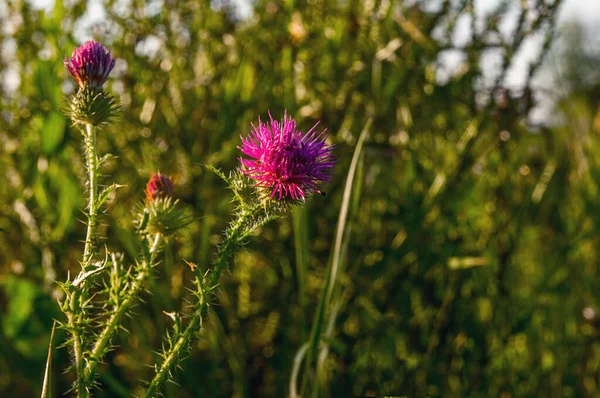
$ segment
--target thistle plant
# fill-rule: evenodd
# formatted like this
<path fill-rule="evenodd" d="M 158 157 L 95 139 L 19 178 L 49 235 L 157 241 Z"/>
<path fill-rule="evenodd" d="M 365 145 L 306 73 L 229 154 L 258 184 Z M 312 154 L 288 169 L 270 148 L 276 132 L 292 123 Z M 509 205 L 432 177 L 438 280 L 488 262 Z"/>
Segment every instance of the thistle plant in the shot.
<path fill-rule="evenodd" d="M 182 328 L 181 317 L 176 317 L 173 333 L 167 338 L 161 357 L 162 361 L 155 366 L 155 375 L 149 384 L 144 397 L 153 397 L 160 393 L 161 388 L 170 377 L 175 365 L 185 352 L 189 351 L 194 335 L 201 330 L 203 322 L 207 317 L 210 306 L 215 302 L 221 274 L 228 268 L 236 250 L 245 245 L 246 239 L 258 229 L 277 217 L 291 206 L 300 205 L 315 193 L 320 193 L 319 184 L 329 181 L 331 170 L 335 162 L 332 152 L 334 147 L 326 143 L 326 131 L 316 133 L 316 126 L 304 134 L 296 128 L 296 122 L 286 114 L 281 122 L 275 121 L 269 113 L 270 123 L 259 122 L 247 138 L 242 138 L 242 144 L 238 149 L 249 158 L 240 158 L 241 167 L 227 176 L 219 170 L 209 167 L 225 181 L 233 192 L 237 208 L 235 215 L 225 231 L 222 243 L 218 247 L 217 254 L 211 266 L 205 273 L 201 273 L 195 264 L 189 263 L 196 275 L 195 290 L 196 302 L 186 327 Z"/>
<path fill-rule="evenodd" d="M 112 337 L 120 327 L 122 319 L 138 301 L 140 294 L 145 288 L 145 283 L 152 275 L 153 270 L 157 263 L 157 255 L 161 246 L 161 242 L 189 223 L 191 219 L 185 211 L 179 208 L 177 200 L 173 200 L 173 184 L 171 178 L 154 172 L 147 185 L 147 194 L 146 201 L 138 206 L 140 210 L 137 225 L 137 231 L 142 252 L 132 270 L 122 273 L 120 262 L 113 253 L 112 268 L 110 274 L 109 283 L 104 287 L 109 296 L 103 305 L 106 311 L 100 332 L 96 336 L 95 341 L 90 350 L 83 376 L 84 385 L 88 385 L 94 382 L 96 366 L 110 349 L 110 341 Z M 162 228 L 157 230 L 150 227 L 160 220 Z"/>
<path fill-rule="evenodd" d="M 89 41 L 73 51 L 72 57 L 64 60 L 64 64 L 77 83 L 78 90 L 67 98 L 64 111 L 83 135 L 83 152 L 87 174 L 88 199 L 86 227 L 87 227 L 80 272 L 73 280 L 70 275 L 65 282 L 60 284 L 66 294 L 59 306 L 67 318 L 60 326 L 68 331 L 70 338 L 65 344 L 71 348 L 76 379 L 72 389 L 78 397 L 88 397 L 95 382 L 97 366 L 111 348 L 111 339 L 119 329 L 123 318 L 139 300 L 139 296 L 157 263 L 162 241 L 189 223 L 190 219 L 173 198 L 174 185 L 170 177 L 160 174 L 152 174 L 146 190 L 146 200 L 138 206 L 139 212 L 135 227 L 139 238 L 140 254 L 133 265 L 126 268 L 123 255 L 105 250 L 102 254 L 98 247 L 97 225 L 107 199 L 121 186 L 114 184 L 105 186 L 100 190 L 99 182 L 100 168 L 109 155 L 99 156 L 96 143 L 97 132 L 111 124 L 119 110 L 119 106 L 111 95 L 102 88 L 116 62 L 107 49 L 98 42 Z"/>
<path fill-rule="evenodd" d="M 86 343 L 93 321 L 93 304 L 89 299 L 91 280 L 109 265 L 108 255 L 102 261 L 94 252 L 97 243 L 96 228 L 103 204 L 112 192 L 117 189 L 117 185 L 108 186 L 99 195 L 98 188 L 99 169 L 103 160 L 98 158 L 96 142 L 97 129 L 109 123 L 118 111 L 118 107 L 112 96 L 102 89 L 115 63 L 109 52 L 99 42 L 89 41 L 74 50 L 71 58 L 65 58 L 64 63 L 78 85 L 78 90 L 66 100 L 65 114 L 71 118 L 75 126 L 80 129 L 83 137 L 84 156 L 88 177 L 87 229 L 80 274 L 72 282 L 69 278 L 61 285 L 65 292 L 65 298 L 60 306 L 67 319 L 67 323 L 62 325 L 69 332 L 71 337 L 68 343 L 72 346 L 75 370 L 77 377 L 74 387 L 78 396 L 87 396 L 87 389 L 85 379 L 86 357 L 85 359 Z"/>
<path fill-rule="evenodd" d="M 69 276 L 62 286 L 66 296 L 59 304 L 67 319 L 60 326 L 68 331 L 70 337 L 65 344 L 71 348 L 76 379 L 72 389 L 78 397 L 90 397 L 97 375 L 97 368 L 112 347 L 111 340 L 122 326 L 122 320 L 140 300 L 140 296 L 159 261 L 158 257 L 164 241 L 191 222 L 191 218 L 174 197 L 175 188 L 171 178 L 161 173 L 152 173 L 146 187 L 144 200 L 138 206 L 134 225 L 138 238 L 140 252 L 133 265 L 125 266 L 124 255 L 99 249 L 98 222 L 108 198 L 120 186 L 116 184 L 104 186 L 100 191 L 99 178 L 101 165 L 108 156 L 98 157 L 96 134 L 112 122 L 120 108 L 114 99 L 103 87 L 116 61 L 99 42 L 89 41 L 74 50 L 72 57 L 65 59 L 64 64 L 77 83 L 79 89 L 66 100 L 65 112 L 82 134 L 88 188 L 87 227 L 80 272 L 74 279 Z M 172 315 L 175 322 L 172 332 L 168 333 L 154 377 L 148 384 L 145 397 L 158 395 L 182 355 L 189 350 L 195 334 L 200 331 L 211 305 L 215 302 L 221 274 L 228 268 L 236 250 L 243 246 L 250 235 L 294 205 L 300 205 L 316 193 L 320 193 L 319 186 L 328 181 L 335 161 L 332 154 L 333 146 L 326 144 L 326 131 L 317 132 L 316 125 L 305 134 L 297 129 L 295 121 L 286 113 L 280 123 L 269 115 L 269 123 L 258 122 L 248 137 L 241 139 L 240 167 L 227 176 L 218 169 L 207 166 L 229 185 L 237 205 L 233 219 L 225 230 L 223 240 L 210 267 L 204 273 L 195 264 L 188 262 L 195 274 L 193 310 L 185 326 L 181 315 Z"/>

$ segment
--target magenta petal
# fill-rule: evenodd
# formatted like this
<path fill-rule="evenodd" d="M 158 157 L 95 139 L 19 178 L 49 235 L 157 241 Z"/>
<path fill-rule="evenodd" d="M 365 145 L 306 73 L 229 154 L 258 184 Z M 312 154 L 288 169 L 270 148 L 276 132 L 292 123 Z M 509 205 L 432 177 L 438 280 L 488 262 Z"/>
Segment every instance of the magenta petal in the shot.
<path fill-rule="evenodd" d="M 65 66 L 82 89 L 89 85 L 95 88 L 101 88 L 106 81 L 115 64 L 115 59 L 111 57 L 110 53 L 101 43 L 91 40 L 78 47 L 74 50 L 71 58 L 65 58 L 63 62 Z"/>

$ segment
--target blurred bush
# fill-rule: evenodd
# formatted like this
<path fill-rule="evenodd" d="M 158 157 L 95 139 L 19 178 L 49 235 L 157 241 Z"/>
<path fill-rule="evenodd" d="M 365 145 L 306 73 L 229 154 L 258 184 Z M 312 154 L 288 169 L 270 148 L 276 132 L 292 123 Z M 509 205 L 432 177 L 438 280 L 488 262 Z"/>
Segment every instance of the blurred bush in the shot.
<path fill-rule="evenodd" d="M 85 2 L 56 0 L 48 13 L 24 1 L 0 2 L 1 40 L 0 169 L 0 396 L 39 396 L 52 319 L 61 317 L 55 298 L 60 294 L 54 282 L 77 270 L 82 248 L 84 195 L 80 135 L 58 111 L 65 92 L 73 90 L 61 61 L 82 38 L 72 34 L 79 29 L 106 43 L 119 58 L 109 88 L 125 106 L 122 120 L 99 135 L 100 152 L 115 154 L 104 169 L 107 181 L 126 185 L 111 202 L 104 224 L 111 250 L 121 250 L 132 260 L 136 252 L 131 224 L 133 208 L 151 171 L 159 170 L 176 178 L 178 198 L 193 210 L 197 221 L 167 249 L 152 291 L 126 325 L 105 365 L 98 396 L 128 396 L 141 390 L 140 380 L 148 379 L 169 318 L 163 311 L 181 310 L 191 276 L 177 254 L 206 267 L 228 219 L 231 204 L 223 183 L 201 166 L 209 163 L 226 170 L 237 166 L 239 135 L 245 135 L 259 115 L 280 117 L 287 108 L 305 130 L 320 120 L 338 146 L 336 175 L 325 196 L 313 199 L 305 208 L 270 225 L 241 252 L 224 283 L 209 325 L 165 396 L 287 396 L 294 355 L 309 336 L 313 316 L 324 282 L 348 167 L 359 134 L 371 118 L 365 150 L 360 157 L 344 240 L 343 269 L 334 292 L 337 314 L 322 394 L 332 397 L 387 394 L 449 396 L 575 396 L 599 394 L 598 293 L 598 165 L 599 96 L 597 77 L 561 91 L 554 114 L 561 115 L 560 127 L 532 126 L 527 117 L 535 103 L 533 79 L 550 44 L 560 1 L 505 2 L 483 15 L 471 1 L 410 2 L 297 0 L 257 1 L 249 18 L 241 18 L 228 1 L 105 1 L 106 20 L 85 30 Z M 528 66 L 519 90 L 508 90 L 506 81 L 516 56 L 532 38 L 541 46 L 539 60 Z M 70 356 L 63 348 L 55 354 L 54 395 L 67 391 L 73 375 L 63 373 Z M 448 70 L 448 57 L 458 59 L 459 67 Z M 485 66 L 492 58 L 497 66 L 491 74 Z M 596 60 L 567 67 L 577 77 L 576 69 Z"/>

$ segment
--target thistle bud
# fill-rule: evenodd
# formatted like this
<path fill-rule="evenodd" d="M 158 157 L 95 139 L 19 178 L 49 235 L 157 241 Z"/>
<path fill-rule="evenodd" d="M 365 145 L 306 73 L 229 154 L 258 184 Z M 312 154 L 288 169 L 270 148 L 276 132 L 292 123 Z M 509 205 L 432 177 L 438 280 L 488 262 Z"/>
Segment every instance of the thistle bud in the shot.
<path fill-rule="evenodd" d="M 173 198 L 174 186 L 170 177 L 162 174 L 160 173 L 151 173 L 151 177 L 146 186 L 146 202 L 141 207 L 140 215 L 138 224 L 140 232 L 145 232 L 153 234 L 158 233 L 167 236 L 184 227 L 190 223 L 191 219 L 187 213 L 179 208 L 177 200 Z"/>
<path fill-rule="evenodd" d="M 147 202 L 151 202 L 157 198 L 164 198 L 173 196 L 173 185 L 172 181 L 170 177 L 162 174 L 160 173 L 151 173 L 151 177 L 147 184 L 146 191 L 145 190 Z"/>

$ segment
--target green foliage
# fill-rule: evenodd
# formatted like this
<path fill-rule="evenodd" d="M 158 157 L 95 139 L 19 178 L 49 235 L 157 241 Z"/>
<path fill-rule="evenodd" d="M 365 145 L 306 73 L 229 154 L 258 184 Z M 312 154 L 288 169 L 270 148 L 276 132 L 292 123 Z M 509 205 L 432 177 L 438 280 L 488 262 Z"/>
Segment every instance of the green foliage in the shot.
<path fill-rule="evenodd" d="M 295 363 L 298 386 L 308 370 L 307 384 L 321 396 L 383 395 L 448 396 L 592 396 L 598 394 L 598 264 L 600 160 L 598 156 L 598 84 L 574 84 L 556 108 L 564 126 L 529 126 L 527 115 L 534 104 L 531 80 L 540 64 L 534 62 L 520 93 L 503 88 L 514 57 L 533 34 L 540 34 L 548 51 L 558 2 L 538 1 L 536 10 L 520 8 L 530 2 L 502 2 L 516 7 L 516 30 L 509 36 L 500 33 L 509 7 L 494 9 L 459 47 L 451 40 L 458 24 L 475 16 L 473 1 L 441 2 L 441 6 L 385 1 L 257 1 L 252 18 L 240 21 L 227 9 L 203 0 L 155 3 L 106 1 L 107 21 L 85 32 L 103 40 L 120 60 L 107 88 L 123 106 L 119 124 L 102 129 L 97 138 L 98 153 L 114 153 L 102 163 L 101 172 L 121 187 L 116 193 L 99 194 L 104 206 L 97 236 L 107 236 L 109 254 L 104 272 L 129 273 L 126 263 L 140 265 L 150 252 L 152 238 L 131 227 L 137 216 L 129 204 L 141 201 L 148 174 L 159 169 L 174 177 L 179 205 L 192 209 L 195 221 L 176 238 L 161 244 L 161 256 L 141 283 L 125 277 L 144 304 L 135 306 L 134 317 L 122 316 L 123 328 L 108 334 L 88 375 L 101 374 L 95 396 L 143 395 L 141 380 L 151 380 L 167 330 L 177 343 L 197 306 L 196 275 L 204 275 L 218 255 L 211 249 L 220 241 L 234 206 L 224 184 L 204 164 L 230 171 L 237 166 L 239 135 L 246 135 L 258 115 L 282 115 L 286 108 L 305 130 L 318 120 L 329 130 L 339 161 L 326 196 L 315 196 L 305 207 L 260 228 L 261 236 L 243 235 L 244 250 L 228 252 L 235 259 L 213 292 L 218 296 L 186 360 L 162 393 L 168 397 L 223 396 L 287 396 Z M 65 322 L 55 300 L 65 293 L 55 283 L 77 275 L 83 249 L 86 169 L 82 167 L 81 134 L 58 114 L 64 94 L 73 91 L 61 61 L 81 39 L 73 37 L 87 2 L 55 2 L 50 13 L 33 9 L 30 2 L 0 2 L 1 43 L 15 49 L 0 57 L 2 76 L 15 69 L 21 81 L 15 91 L 0 80 L 0 279 L 0 396 L 36 396 L 41 392 L 53 319 Z M 297 354 L 310 338 L 333 249 L 345 182 L 360 133 L 369 119 L 373 121 L 357 166 L 340 253 L 341 266 L 332 299 L 323 309 L 323 332 L 314 361 L 327 346 L 318 380 Z M 70 364 L 69 351 L 55 350 L 51 374 L 53 395 L 69 390 L 74 375 L 61 373 Z M 114 298 L 108 307 L 91 309 L 102 323 L 125 314 L 115 284 L 101 293 Z M 444 78 L 440 58 L 456 51 L 464 61 L 459 69 Z M 501 60 L 497 76 L 485 76 L 481 59 L 496 54 Z M 182 327 L 173 331 L 173 319 L 164 313 L 183 313 Z M 68 336 L 58 328 L 54 341 L 58 347 Z M 181 263 L 179 256 L 198 264 L 195 271 Z M 569 56 L 570 69 L 580 66 Z"/>

